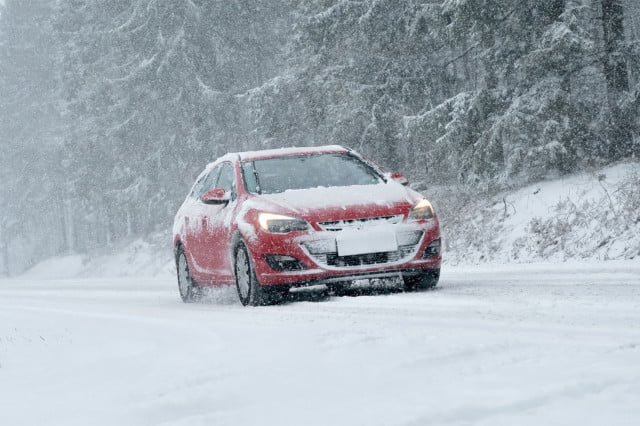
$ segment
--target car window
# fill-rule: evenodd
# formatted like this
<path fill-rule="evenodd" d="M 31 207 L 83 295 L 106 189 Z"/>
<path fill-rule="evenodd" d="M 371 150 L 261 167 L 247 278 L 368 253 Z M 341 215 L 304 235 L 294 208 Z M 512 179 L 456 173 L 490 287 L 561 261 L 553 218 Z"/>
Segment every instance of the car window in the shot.
<path fill-rule="evenodd" d="M 372 167 L 350 153 L 337 153 L 333 154 L 319 154 L 291 156 L 263 159 L 244 163 L 242 168 L 248 192 L 277 193 L 293 189 L 303 189 L 319 187 L 327 187 L 376 184 L 384 182 L 381 175 L 375 171 Z"/>
<path fill-rule="evenodd" d="M 193 193 L 193 198 L 200 200 L 205 192 L 215 188 L 215 183 L 222 168 L 222 165 L 218 165 L 211 170 L 194 188 Z"/>
<path fill-rule="evenodd" d="M 231 163 L 224 163 L 218 179 L 217 181 L 216 188 L 223 188 L 226 192 L 233 193 L 234 185 L 234 172 Z"/>
<path fill-rule="evenodd" d="M 259 193 L 260 191 L 258 186 L 256 174 L 254 171 L 254 162 L 244 162 L 241 164 L 243 177 L 246 189 L 250 192 L 255 193 Z"/>
<path fill-rule="evenodd" d="M 209 175 L 210 174 L 206 174 L 196 181 L 196 182 L 192 189 L 190 194 L 189 195 L 190 198 L 195 199 L 199 199 L 198 195 L 200 192 L 205 180 L 206 180 Z"/>

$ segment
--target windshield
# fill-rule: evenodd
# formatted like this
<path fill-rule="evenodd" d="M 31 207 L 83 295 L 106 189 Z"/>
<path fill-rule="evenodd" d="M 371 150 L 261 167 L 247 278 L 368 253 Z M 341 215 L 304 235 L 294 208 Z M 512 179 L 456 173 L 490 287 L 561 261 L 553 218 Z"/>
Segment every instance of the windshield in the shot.
<path fill-rule="evenodd" d="M 383 182 L 381 175 L 370 166 L 352 154 L 346 153 L 335 153 L 331 154 L 320 154 L 291 156 L 263 159 L 241 163 L 246 187 L 249 192 L 265 194 L 279 193 L 288 190 L 321 187 L 327 187 L 377 184 Z"/>

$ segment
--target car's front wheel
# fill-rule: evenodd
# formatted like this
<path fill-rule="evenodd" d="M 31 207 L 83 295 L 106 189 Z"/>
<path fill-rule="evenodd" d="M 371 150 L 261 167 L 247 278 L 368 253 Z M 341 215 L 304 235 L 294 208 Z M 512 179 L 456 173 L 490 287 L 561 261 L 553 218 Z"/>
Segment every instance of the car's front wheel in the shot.
<path fill-rule="evenodd" d="M 234 269 L 236 281 L 237 292 L 241 303 L 245 306 L 249 305 L 254 306 L 266 304 L 263 290 L 258 282 L 251 263 L 247 247 L 243 242 L 239 242 L 235 249 L 235 264 Z"/>
<path fill-rule="evenodd" d="M 197 302 L 201 297 L 201 289 L 194 281 L 190 273 L 185 253 L 183 248 L 179 246 L 176 257 L 177 275 L 179 292 L 183 302 L 188 303 Z"/>
<path fill-rule="evenodd" d="M 427 289 L 435 287 L 438 283 L 440 274 L 440 268 L 432 270 L 424 271 L 418 275 L 406 276 L 403 278 L 404 282 L 404 287 L 406 291 L 414 291 Z"/>
<path fill-rule="evenodd" d="M 236 281 L 237 292 L 241 303 L 245 306 L 249 305 L 253 306 L 277 304 L 287 300 L 289 296 L 289 286 L 285 285 L 264 287 L 260 285 L 255 274 L 247 247 L 241 240 L 236 246 L 234 252 L 234 269 Z"/>

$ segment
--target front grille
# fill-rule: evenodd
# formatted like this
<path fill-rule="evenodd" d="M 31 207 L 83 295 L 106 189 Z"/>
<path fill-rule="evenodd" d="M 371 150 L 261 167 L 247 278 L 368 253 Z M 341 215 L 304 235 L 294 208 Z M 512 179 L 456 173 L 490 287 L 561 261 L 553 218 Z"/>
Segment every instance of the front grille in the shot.
<path fill-rule="evenodd" d="M 331 266 L 343 267 L 348 266 L 356 266 L 369 265 L 382 264 L 394 262 L 400 260 L 399 251 L 394 252 L 385 252 L 346 256 L 339 256 L 336 254 L 327 255 L 327 264 Z"/>
<path fill-rule="evenodd" d="M 371 253 L 357 255 L 343 256 L 339 256 L 337 252 L 321 253 L 310 253 L 311 257 L 318 263 L 325 266 L 342 267 L 353 267 L 367 265 L 385 264 L 397 262 L 415 254 L 418 244 L 399 246 L 398 251 Z"/>
<path fill-rule="evenodd" d="M 394 215 L 390 216 L 386 216 L 363 218 L 345 220 L 320 222 L 318 224 L 322 230 L 329 231 L 339 231 L 345 229 L 358 229 L 385 224 L 397 224 L 402 220 L 403 216 L 401 215 Z"/>

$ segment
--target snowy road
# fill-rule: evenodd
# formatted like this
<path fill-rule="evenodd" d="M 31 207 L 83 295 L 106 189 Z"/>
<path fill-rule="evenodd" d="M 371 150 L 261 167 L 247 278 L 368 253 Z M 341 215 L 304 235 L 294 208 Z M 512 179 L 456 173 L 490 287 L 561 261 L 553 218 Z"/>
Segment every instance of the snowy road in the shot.
<path fill-rule="evenodd" d="M 625 262 L 546 266 L 542 265 L 445 269 L 439 289 L 412 295 L 390 291 L 357 297 L 302 296 L 297 302 L 273 307 L 241 308 L 231 289 L 215 291 L 208 303 L 185 305 L 180 303 L 173 279 L 0 280 L 0 425 L 9 425 L 389 425 L 640 425 L 640 261 Z"/>

